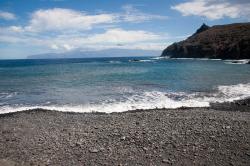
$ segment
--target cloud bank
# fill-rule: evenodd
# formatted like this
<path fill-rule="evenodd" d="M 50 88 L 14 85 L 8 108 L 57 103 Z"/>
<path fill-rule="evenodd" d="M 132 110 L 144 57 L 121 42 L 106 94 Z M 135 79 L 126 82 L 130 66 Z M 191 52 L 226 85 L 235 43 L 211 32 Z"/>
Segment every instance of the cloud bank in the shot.
<path fill-rule="evenodd" d="M 177 5 L 171 7 L 171 9 L 178 11 L 184 16 L 190 16 L 194 15 L 195 16 L 199 16 L 207 18 L 211 20 L 215 20 L 225 18 L 225 17 L 232 18 L 244 18 L 248 20 L 249 20 L 250 14 L 250 1 L 248 0 L 242 0 L 236 1 L 238 0 L 193 0 L 186 2 L 177 4 Z"/>
<path fill-rule="evenodd" d="M 46 47 L 55 51 L 69 51 L 75 49 L 98 49 L 117 48 L 136 49 L 134 48 L 143 49 L 158 50 L 164 48 L 164 44 L 159 41 L 164 37 L 162 34 L 158 34 L 142 30 L 130 30 L 119 28 L 119 23 L 135 23 L 133 24 L 154 20 L 164 20 L 168 18 L 165 16 L 144 13 L 136 9 L 130 5 L 123 6 L 123 12 L 117 13 L 107 13 L 89 14 L 83 11 L 79 11 L 75 10 L 62 8 L 42 9 L 37 10 L 32 13 L 26 25 L 14 25 L 6 27 L 0 27 L 0 42 L 9 43 L 17 43 L 27 45 L 32 45 Z M 99 28 L 99 32 L 95 30 Z"/>

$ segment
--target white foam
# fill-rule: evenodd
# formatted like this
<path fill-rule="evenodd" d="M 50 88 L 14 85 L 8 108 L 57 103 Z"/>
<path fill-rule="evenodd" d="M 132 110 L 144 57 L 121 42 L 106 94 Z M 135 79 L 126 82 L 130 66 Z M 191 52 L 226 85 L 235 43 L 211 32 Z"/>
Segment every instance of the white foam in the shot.
<path fill-rule="evenodd" d="M 153 59 L 156 60 L 165 59 L 169 59 L 171 57 L 167 56 L 163 56 L 165 57 L 154 57 L 149 59 Z"/>
<path fill-rule="evenodd" d="M 240 60 L 225 60 L 223 61 L 227 64 L 246 64 L 250 62 L 250 59 L 242 59 Z"/>
<path fill-rule="evenodd" d="M 63 105 L 59 106 L 55 105 L 47 106 L 15 106 L 17 107 L 10 106 L 6 106 L 0 107 L 0 113 L 16 112 L 19 111 L 39 108 L 51 110 L 55 110 L 65 112 L 103 112 L 107 113 L 116 112 L 122 112 L 130 110 L 141 109 L 167 108 L 192 107 L 209 107 L 210 103 L 217 102 L 229 102 L 250 97 L 250 83 L 246 84 L 242 84 L 227 86 L 217 86 L 215 93 L 194 93 L 188 94 L 183 92 L 175 93 L 168 93 L 156 91 L 152 91 L 144 92 L 140 94 L 138 93 L 131 96 L 122 101 L 118 101 L 110 100 L 104 101 L 100 104 L 76 105 Z"/>
<path fill-rule="evenodd" d="M 242 84 L 227 86 L 219 86 L 218 88 L 219 92 L 223 93 L 224 95 L 225 97 L 226 95 L 227 101 L 230 101 L 237 100 L 245 98 L 250 97 L 250 83 L 247 84 Z"/>
<path fill-rule="evenodd" d="M 154 91 L 152 92 L 145 92 L 144 95 L 136 95 L 132 96 L 125 101 L 118 101 L 114 102 L 110 101 L 105 101 L 101 104 L 78 105 L 74 105 L 54 106 L 56 105 L 50 106 L 21 106 L 15 107 L 5 106 L 0 108 L 0 113 L 16 112 L 24 110 L 35 109 L 39 108 L 43 109 L 54 110 L 65 112 L 103 112 L 107 113 L 118 112 L 122 112 L 130 110 L 141 109 L 167 108 L 189 107 L 204 107 L 209 106 L 209 102 L 198 101 L 194 100 L 176 101 L 166 96 L 165 93 L 161 92 Z"/>
<path fill-rule="evenodd" d="M 220 61 L 223 59 L 217 59 L 203 58 L 170 58 L 173 59 L 186 60 L 203 60 L 216 61 Z"/>
<path fill-rule="evenodd" d="M 5 99 L 10 98 L 11 98 L 17 95 L 17 92 L 11 92 L 9 93 L 5 92 L 1 92 L 0 95 L 0 99 L 3 98 L 7 98 Z"/>
<path fill-rule="evenodd" d="M 150 59 L 152 60 L 148 59 L 143 59 L 141 60 L 129 60 L 129 62 L 154 62 L 155 60 Z"/>
<path fill-rule="evenodd" d="M 118 64 L 123 63 L 120 61 L 109 61 L 109 63 Z"/>

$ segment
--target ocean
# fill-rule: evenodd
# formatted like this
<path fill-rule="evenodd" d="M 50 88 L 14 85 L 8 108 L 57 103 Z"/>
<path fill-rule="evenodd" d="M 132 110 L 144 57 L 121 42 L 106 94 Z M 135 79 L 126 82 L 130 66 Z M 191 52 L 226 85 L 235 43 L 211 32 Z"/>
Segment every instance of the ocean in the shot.
<path fill-rule="evenodd" d="M 29 59 L 23 60 L 0 60 L 0 113 L 12 112 L 36 108 L 52 109 L 52 110 L 76 112 L 119 112 L 138 109 L 169 108 L 188 107 L 207 107 L 213 102 L 220 102 L 231 101 L 250 97 L 250 65 L 244 64 L 233 64 L 228 61 L 199 59 L 168 59 L 153 57 L 126 57 L 122 58 L 103 58 L 69 59 L 58 59 L 36 60 Z"/>

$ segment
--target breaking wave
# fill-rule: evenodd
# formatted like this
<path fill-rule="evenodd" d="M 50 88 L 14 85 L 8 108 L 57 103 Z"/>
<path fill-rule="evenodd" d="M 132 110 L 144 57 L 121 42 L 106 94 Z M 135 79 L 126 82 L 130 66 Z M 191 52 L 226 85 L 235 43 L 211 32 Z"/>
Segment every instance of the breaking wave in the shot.
<path fill-rule="evenodd" d="M 133 60 L 129 60 L 129 62 L 155 62 L 155 60 L 154 60 L 150 59 L 152 60 L 148 59 L 140 59 L 142 60 L 136 59 L 131 59 Z"/>
<path fill-rule="evenodd" d="M 44 109 L 61 111 L 66 112 L 103 112 L 107 113 L 116 112 L 122 112 L 130 110 L 143 109 L 166 108 L 194 107 L 209 107 L 211 103 L 218 102 L 220 103 L 225 102 L 229 102 L 250 97 L 250 83 L 246 84 L 241 84 L 226 86 L 225 85 L 216 87 L 214 92 L 208 93 L 203 92 L 189 93 L 179 92 L 173 93 L 169 93 L 157 91 L 151 91 L 139 93 L 126 97 L 122 101 L 112 100 L 107 100 L 102 102 L 98 104 L 76 105 L 62 105 L 30 106 L 4 106 L 0 107 L 0 113 L 16 112 L 24 110 L 40 108 Z"/>
<path fill-rule="evenodd" d="M 250 60 L 248 59 L 244 59 L 240 60 L 225 60 L 224 62 L 227 64 L 246 64 L 250 62 Z"/>
<path fill-rule="evenodd" d="M 4 92 L 0 92 L 0 99 L 4 99 L 5 97 L 5 99 L 10 98 L 18 94 L 16 93 L 18 92 L 9 92 L 11 93 Z"/>

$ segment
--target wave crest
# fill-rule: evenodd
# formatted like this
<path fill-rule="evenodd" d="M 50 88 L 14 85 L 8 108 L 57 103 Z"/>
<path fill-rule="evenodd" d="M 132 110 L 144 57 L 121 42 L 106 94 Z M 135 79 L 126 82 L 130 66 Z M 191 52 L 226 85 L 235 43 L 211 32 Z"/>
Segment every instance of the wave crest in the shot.
<path fill-rule="evenodd" d="M 130 110 L 141 109 L 169 108 L 190 107 L 206 107 L 210 106 L 210 103 L 219 102 L 229 102 L 246 98 L 250 97 L 250 83 L 246 84 L 242 84 L 227 86 L 228 85 L 218 86 L 215 92 L 211 93 L 198 92 L 196 93 L 190 93 L 190 94 L 182 92 L 174 93 L 169 93 L 157 91 L 150 91 L 141 93 L 137 93 L 121 101 L 107 100 L 102 102 L 98 104 L 76 105 L 65 105 L 61 106 L 57 105 L 45 106 L 15 106 L 17 107 L 10 106 L 6 106 L 0 107 L 0 113 L 16 112 L 19 111 L 39 108 L 51 110 L 56 110 L 66 112 L 104 112 L 108 113 L 115 112 L 122 112 Z"/>

